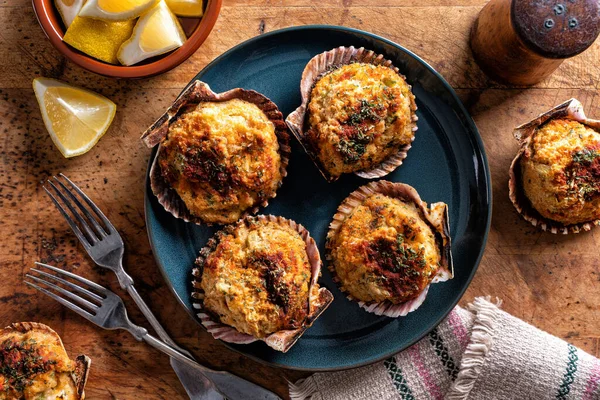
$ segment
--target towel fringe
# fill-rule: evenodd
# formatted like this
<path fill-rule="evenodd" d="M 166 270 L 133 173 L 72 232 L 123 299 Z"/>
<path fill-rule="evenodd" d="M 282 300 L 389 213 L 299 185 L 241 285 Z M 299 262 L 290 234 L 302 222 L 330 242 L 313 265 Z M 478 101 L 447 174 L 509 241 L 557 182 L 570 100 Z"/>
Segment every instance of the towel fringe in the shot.
<path fill-rule="evenodd" d="M 455 381 L 446 396 L 446 400 L 463 400 L 467 399 L 476 382 L 479 377 L 482 367 L 491 348 L 493 340 L 493 332 L 495 317 L 495 313 L 502 302 L 497 297 L 495 303 L 492 304 L 490 296 L 475 298 L 473 302 L 467 306 L 467 309 L 475 314 L 475 319 L 472 332 L 471 339 L 464 354 L 461 362 L 460 371 Z"/>
<path fill-rule="evenodd" d="M 318 389 L 315 381 L 312 376 L 305 379 L 301 379 L 295 383 L 289 382 L 289 394 L 291 400 L 310 400 L 311 397 L 317 393 Z"/>

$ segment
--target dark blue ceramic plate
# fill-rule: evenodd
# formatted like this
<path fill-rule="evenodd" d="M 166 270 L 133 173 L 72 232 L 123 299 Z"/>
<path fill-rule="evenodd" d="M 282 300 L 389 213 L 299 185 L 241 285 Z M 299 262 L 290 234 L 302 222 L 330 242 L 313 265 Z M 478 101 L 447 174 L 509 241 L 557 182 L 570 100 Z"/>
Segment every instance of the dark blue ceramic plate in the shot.
<path fill-rule="evenodd" d="M 403 318 L 392 319 L 367 313 L 356 304 L 347 300 L 332 281 L 329 272 L 325 267 L 320 282 L 335 294 L 334 302 L 287 354 L 272 350 L 261 342 L 248 345 L 229 345 L 234 349 L 252 358 L 280 367 L 303 370 L 339 370 L 372 363 L 383 359 L 406 348 L 420 339 L 436 326 L 458 302 L 473 277 L 483 252 L 491 220 L 491 193 L 489 171 L 481 139 L 473 121 L 448 83 L 433 69 L 413 53 L 390 41 L 363 31 L 336 26 L 304 26 L 279 30 L 253 38 L 231 49 L 208 65 L 195 77 L 208 83 L 216 93 L 238 87 L 255 90 L 274 100 L 285 117 L 300 104 L 299 84 L 304 65 L 315 55 L 341 45 L 369 48 L 391 60 L 407 78 L 416 97 L 419 121 L 415 140 L 403 165 L 384 179 L 411 184 L 426 202 L 443 201 L 449 205 L 455 276 L 451 281 L 432 285 L 426 300 L 419 309 Z M 275 199 L 260 213 L 281 215 L 301 223 L 309 230 L 323 252 L 327 227 L 339 203 L 351 192 L 369 181 L 353 176 L 344 176 L 336 183 L 327 183 L 296 141 L 292 138 L 292 153 L 287 175 Z M 198 251 L 216 230 L 183 222 L 164 211 L 146 185 L 146 220 L 150 243 L 166 281 L 182 304 L 191 314 L 191 270 Z"/>

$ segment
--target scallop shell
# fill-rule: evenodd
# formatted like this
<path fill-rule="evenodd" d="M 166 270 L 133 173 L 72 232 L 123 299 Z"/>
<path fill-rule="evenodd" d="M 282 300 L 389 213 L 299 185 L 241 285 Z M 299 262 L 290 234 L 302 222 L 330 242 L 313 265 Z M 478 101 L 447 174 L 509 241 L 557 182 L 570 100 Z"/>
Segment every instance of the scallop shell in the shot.
<path fill-rule="evenodd" d="M 196 262 L 197 268 L 194 268 L 192 273 L 195 278 L 192 282 L 194 289 L 192 295 L 194 308 L 198 310 L 197 315 L 203 325 L 213 337 L 231 343 L 246 344 L 261 340 L 265 342 L 268 346 L 278 351 L 287 352 L 330 304 L 333 300 L 332 292 L 323 287 L 319 288 L 317 297 L 309 297 L 309 312 L 305 323 L 301 328 L 276 332 L 263 339 L 259 339 L 247 334 L 239 332 L 235 328 L 215 320 L 212 315 L 204 310 L 202 301 L 204 294 L 201 288 L 202 269 L 207 257 L 214 251 L 219 243 L 221 236 L 233 232 L 236 227 L 242 224 L 246 224 L 252 221 L 269 221 L 289 226 L 300 234 L 306 245 L 306 249 L 310 264 L 312 276 L 308 293 L 312 293 L 312 289 L 320 276 L 322 264 L 317 246 L 310 234 L 303 226 L 285 218 L 271 215 L 261 215 L 254 217 L 248 217 L 224 228 L 213 236 L 201 251 Z"/>
<path fill-rule="evenodd" d="M 288 131 L 282 115 L 275 103 L 256 91 L 237 88 L 218 94 L 212 91 L 207 83 L 197 80 L 182 93 L 162 116 L 149 128 L 145 131 L 141 138 L 145 145 L 150 148 L 160 145 L 152 163 L 150 171 L 150 185 L 160 204 L 175 217 L 185 221 L 209 226 L 213 224 L 204 222 L 201 218 L 192 215 L 181 198 L 177 193 L 162 176 L 157 160 L 162 150 L 160 143 L 166 139 L 168 132 L 169 125 L 174 122 L 180 113 L 185 111 L 191 105 L 196 105 L 202 102 L 223 102 L 237 98 L 254 104 L 260 108 L 274 125 L 280 149 L 281 162 L 280 171 L 282 179 L 287 175 L 287 168 L 291 151 Z M 267 207 L 269 199 L 265 199 L 263 202 L 248 210 L 241 217 L 254 214 L 262 207 Z M 276 197 L 275 192 L 270 199 Z"/>
<path fill-rule="evenodd" d="M 328 182 L 334 181 L 338 178 L 332 177 L 320 163 L 316 154 L 305 143 L 304 123 L 306 119 L 306 114 L 312 88 L 317 81 L 330 71 L 344 65 L 356 62 L 387 66 L 393 70 L 406 80 L 405 76 L 400 73 L 397 67 L 393 66 L 391 61 L 384 58 L 384 56 L 362 47 L 357 49 L 352 46 L 348 47 L 342 46 L 317 55 L 310 60 L 303 71 L 300 86 L 302 101 L 301 105 L 286 118 L 286 122 L 292 132 Z M 381 163 L 371 169 L 353 172 L 358 176 L 369 179 L 382 177 L 392 172 L 401 165 L 412 145 L 408 144 L 400 148 L 397 153 L 392 155 Z M 411 99 L 412 132 L 416 131 L 418 118 L 416 114 L 417 107 L 413 95 Z"/>
<path fill-rule="evenodd" d="M 440 269 L 431 283 L 442 282 L 453 278 L 453 263 L 451 249 L 451 239 L 449 233 L 448 208 L 446 204 L 441 202 L 431 204 L 428 209 L 427 203 L 423 202 L 415 189 L 407 184 L 384 181 L 376 181 L 360 187 L 349 195 L 340 205 L 329 226 L 326 245 L 328 266 L 333 276 L 333 280 L 339 285 L 341 290 L 344 291 L 343 284 L 337 275 L 333 264 L 330 243 L 337 234 L 343 223 L 352 213 L 355 208 L 360 205 L 370 196 L 376 192 L 390 197 L 412 202 L 420 209 L 424 219 L 431 227 L 439 243 L 441 255 Z M 428 285 L 417 298 L 402 304 L 394 304 L 388 301 L 373 303 L 368 303 L 361 301 L 346 293 L 348 299 L 358 302 L 359 306 L 369 312 L 390 317 L 404 316 L 418 308 L 425 299 L 430 285 Z"/>
<path fill-rule="evenodd" d="M 91 364 L 91 360 L 88 356 L 80 355 L 75 360 L 75 369 L 72 375 L 72 379 L 75 384 L 77 400 L 85 400 L 85 394 L 84 390 L 88 377 Z M 53 338 L 58 345 L 64 349 L 64 346 L 60 337 L 54 330 L 47 326 L 47 325 L 35 322 L 21 322 L 19 323 L 14 323 L 0 330 L 0 337 L 11 332 L 17 332 L 24 333 L 32 331 L 42 332 L 47 334 Z"/>
<path fill-rule="evenodd" d="M 586 118 L 582 104 L 577 100 L 572 98 L 546 112 L 529 122 L 521 125 L 514 129 L 513 135 L 520 144 L 520 148 L 512 162 L 509 171 L 509 196 L 511 201 L 518 212 L 522 217 L 533 225 L 554 234 L 559 234 L 578 233 L 582 231 L 588 231 L 595 225 L 600 225 L 600 219 L 581 223 L 566 225 L 559 222 L 548 219 L 540 215 L 532 206 L 522 189 L 520 159 L 526 150 L 538 128 L 549 120 L 558 118 L 575 120 L 600 132 L 600 121 Z"/>

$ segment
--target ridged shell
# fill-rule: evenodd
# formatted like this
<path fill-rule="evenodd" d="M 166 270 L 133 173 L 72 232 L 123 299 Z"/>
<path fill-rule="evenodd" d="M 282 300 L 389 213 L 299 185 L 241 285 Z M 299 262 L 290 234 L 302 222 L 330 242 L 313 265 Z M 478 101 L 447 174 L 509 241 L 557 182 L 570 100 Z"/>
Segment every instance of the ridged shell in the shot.
<path fill-rule="evenodd" d="M 162 149 L 161 143 L 166 139 L 168 133 L 169 125 L 188 107 L 204 102 L 222 102 L 234 99 L 240 99 L 254 104 L 260 108 L 274 125 L 280 149 L 279 150 L 281 161 L 280 172 L 282 179 L 287 175 L 287 168 L 291 151 L 288 131 L 282 115 L 275 103 L 256 91 L 237 88 L 218 94 L 212 91 L 207 83 L 197 80 L 184 91 L 172 105 L 141 137 L 142 141 L 150 148 L 160 145 L 151 166 L 150 175 L 151 188 L 161 205 L 174 216 L 188 222 L 210 226 L 213 223 L 206 223 L 202 219 L 191 214 L 183 201 L 177 193 L 162 176 L 157 160 Z M 270 198 L 246 211 L 241 217 L 257 213 L 260 207 L 266 207 L 270 199 L 275 198 L 276 192 Z M 280 187 L 283 182 L 278 182 Z"/>
<path fill-rule="evenodd" d="M 255 217 L 247 217 L 234 224 L 226 226 L 212 237 L 201 251 L 196 261 L 197 268 L 193 269 L 192 273 L 194 277 L 192 281 L 193 290 L 192 295 L 194 308 L 198 310 L 197 315 L 207 330 L 217 339 L 232 343 L 246 344 L 262 340 L 270 347 L 278 351 L 287 352 L 330 304 L 333 300 L 332 292 L 323 287 L 319 288 L 317 297 L 309 297 L 309 312 L 306 320 L 301 328 L 276 332 L 263 339 L 256 338 L 250 335 L 239 332 L 235 328 L 215 320 L 211 314 L 204 311 L 203 306 L 203 301 L 204 294 L 201 288 L 201 283 L 203 268 L 206 258 L 217 248 L 222 236 L 232 233 L 235 229 L 243 224 L 248 224 L 253 221 L 269 221 L 290 227 L 300 234 L 306 245 L 306 250 L 311 267 L 311 281 L 308 293 L 312 293 L 312 288 L 316 285 L 321 272 L 322 264 L 317 246 L 310 234 L 304 227 L 292 220 L 277 216 L 269 215 L 260 215 Z"/>
<path fill-rule="evenodd" d="M 348 47 L 342 46 L 317 55 L 310 60 L 303 71 L 300 86 L 302 101 L 301 105 L 285 119 L 290 129 L 327 181 L 331 182 L 337 179 L 330 176 L 326 169 L 322 167 L 316 154 L 311 151 L 309 146 L 305 145 L 305 134 L 304 125 L 311 91 L 317 81 L 330 71 L 341 66 L 357 62 L 388 66 L 406 80 L 405 76 L 399 73 L 398 68 L 392 65 L 391 61 L 384 58 L 384 56 L 362 47 L 357 49 L 352 46 Z M 401 165 L 412 145 L 408 144 L 400 148 L 397 153 L 392 155 L 378 165 L 370 169 L 353 172 L 358 176 L 369 179 L 380 178 L 392 172 Z M 417 130 L 417 117 L 416 113 L 417 107 L 413 95 L 411 99 L 412 132 Z"/>
<path fill-rule="evenodd" d="M 85 400 L 85 394 L 84 390 L 88 377 L 91 364 L 91 360 L 88 356 L 80 355 L 75 360 L 75 369 L 72 378 L 76 388 L 78 400 Z M 44 332 L 53 337 L 58 344 L 64 349 L 64 346 L 60 337 L 54 330 L 47 326 L 47 325 L 35 322 L 22 322 L 18 323 L 14 323 L 0 330 L 0 337 L 11 332 L 15 332 L 24 333 L 32 331 Z"/>
<path fill-rule="evenodd" d="M 451 249 L 451 239 L 449 233 L 448 208 L 446 204 L 441 202 L 433 203 L 428 207 L 427 203 L 423 202 L 415 189 L 407 184 L 384 181 L 376 181 L 360 187 L 349 195 L 340 205 L 329 226 L 326 244 L 328 267 L 333 276 L 333 280 L 339 285 L 343 292 L 343 284 L 336 273 L 331 254 L 331 244 L 345 220 L 351 215 L 355 208 L 362 204 L 369 196 L 378 193 L 394 198 L 414 203 L 420 210 L 423 218 L 432 228 L 439 246 L 441 257 L 441 267 L 431 283 L 446 281 L 453 277 L 453 265 Z M 402 304 L 394 304 L 388 301 L 373 303 L 368 303 L 361 301 L 346 293 L 348 299 L 358 302 L 359 306 L 369 312 L 390 317 L 404 316 L 418 308 L 425 299 L 430 286 L 429 284 L 417 298 Z"/>
<path fill-rule="evenodd" d="M 594 226 L 600 225 L 600 219 L 581 223 L 566 225 L 559 222 L 548 219 L 539 214 L 533 207 L 523 191 L 523 186 L 521 180 L 521 170 L 520 161 L 521 157 L 529 146 L 539 127 L 552 119 L 571 119 L 579 122 L 597 131 L 600 131 L 600 121 L 586 118 L 582 104 L 577 100 L 572 98 L 546 112 L 541 114 L 536 118 L 515 128 L 513 134 L 521 146 L 511 164 L 509 171 L 509 198 L 519 214 L 533 225 L 538 227 L 544 231 L 550 232 L 554 234 L 563 233 L 561 234 L 578 233 L 582 231 L 588 231 Z"/>

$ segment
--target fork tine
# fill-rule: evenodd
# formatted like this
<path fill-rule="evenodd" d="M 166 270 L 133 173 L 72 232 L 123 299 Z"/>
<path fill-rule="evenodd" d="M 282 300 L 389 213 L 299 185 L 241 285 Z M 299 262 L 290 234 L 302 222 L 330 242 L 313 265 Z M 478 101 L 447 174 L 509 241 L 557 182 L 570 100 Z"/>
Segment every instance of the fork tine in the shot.
<path fill-rule="evenodd" d="M 77 193 L 81 196 L 97 215 L 108 229 L 113 232 L 117 232 L 117 231 L 113 224 L 109 220 L 90 198 L 76 185 L 67 177 L 63 173 L 59 173 L 59 176 L 66 180 Z"/>
<path fill-rule="evenodd" d="M 106 288 L 94 282 L 75 274 L 50 265 L 38 262 L 35 262 L 36 265 L 46 268 L 63 275 L 70 278 L 78 281 L 87 285 L 93 289 L 105 295 L 109 292 Z"/>
<path fill-rule="evenodd" d="M 93 322 L 94 315 L 85 310 L 80 307 L 57 295 L 35 284 L 24 280 L 24 283 L 47 295 L 61 304 L 66 307 L 77 313 L 83 317 Z"/>
<path fill-rule="evenodd" d="M 62 201 L 69 209 L 78 221 L 79 223 L 84 229 L 87 234 L 88 239 L 92 245 L 98 242 L 98 238 L 89 225 L 84 219 L 81 214 L 77 212 L 71 202 L 58 188 L 51 180 L 46 180 L 51 186 Z"/>
<path fill-rule="evenodd" d="M 78 303 L 94 311 L 100 307 L 95 304 L 63 288 L 45 280 L 30 274 L 25 274 L 25 276 L 39 283 L 41 283 L 53 289 L 61 294 Z"/>
<path fill-rule="evenodd" d="M 98 222 L 90 212 L 71 191 L 64 185 L 62 181 L 58 179 L 54 175 L 54 179 L 70 197 L 85 215 L 88 221 L 92 223 L 97 233 L 102 237 L 103 237 L 109 234 L 105 230 Z"/>
<path fill-rule="evenodd" d="M 57 281 L 73 290 L 86 295 L 95 300 L 101 302 L 104 298 L 95 293 L 92 292 L 84 288 L 74 284 L 53 274 L 50 274 L 40 270 L 33 268 L 29 270 L 39 274 L 47 278 Z"/>
<path fill-rule="evenodd" d="M 88 240 L 86 236 L 81 231 L 73 219 L 70 217 L 56 198 L 44 185 L 43 188 L 49 196 L 57 208 L 63 216 L 79 240 L 83 245 L 86 250 L 89 250 L 92 244 Z"/>

